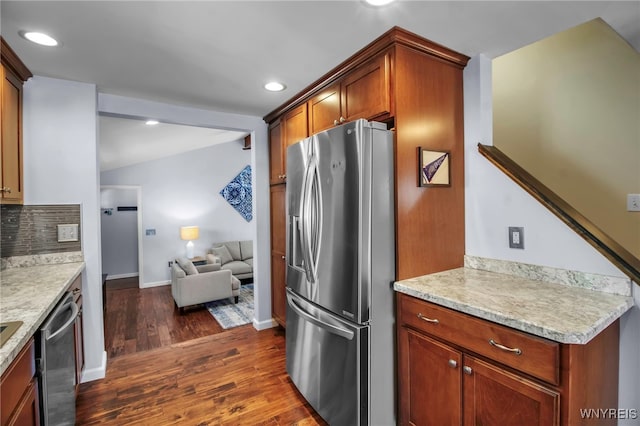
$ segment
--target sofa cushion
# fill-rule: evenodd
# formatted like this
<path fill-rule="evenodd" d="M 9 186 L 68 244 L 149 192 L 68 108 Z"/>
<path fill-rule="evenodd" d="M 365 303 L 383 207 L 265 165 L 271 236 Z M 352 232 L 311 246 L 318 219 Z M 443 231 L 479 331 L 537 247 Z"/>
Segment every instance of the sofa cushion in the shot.
<path fill-rule="evenodd" d="M 212 253 L 216 256 L 221 259 L 221 264 L 224 265 L 234 260 L 229 250 L 226 245 L 220 245 L 222 246 L 214 247 L 211 249 Z"/>
<path fill-rule="evenodd" d="M 223 245 L 227 247 L 234 261 L 235 260 L 241 260 L 241 254 L 240 245 L 239 241 L 228 241 L 220 244 Z"/>
<path fill-rule="evenodd" d="M 241 260 L 245 261 L 247 259 L 253 258 L 253 242 L 252 240 L 248 240 L 246 241 L 240 241 L 241 256 Z"/>
<path fill-rule="evenodd" d="M 253 258 L 249 258 L 242 261 L 244 262 L 250 266 L 252 269 L 253 267 Z"/>
<path fill-rule="evenodd" d="M 193 275 L 198 274 L 198 270 L 190 260 L 186 258 L 177 258 L 176 261 L 180 267 L 184 270 L 187 275 Z"/>
<path fill-rule="evenodd" d="M 197 269 L 199 273 L 211 272 L 220 270 L 221 269 L 221 265 L 216 263 L 209 263 L 200 266 L 196 266 L 196 270 Z"/>
<path fill-rule="evenodd" d="M 233 275 L 239 275 L 253 272 L 252 271 L 252 267 L 248 264 L 242 261 L 233 261 L 226 264 L 223 264 L 222 269 L 225 270 L 231 270 Z"/>

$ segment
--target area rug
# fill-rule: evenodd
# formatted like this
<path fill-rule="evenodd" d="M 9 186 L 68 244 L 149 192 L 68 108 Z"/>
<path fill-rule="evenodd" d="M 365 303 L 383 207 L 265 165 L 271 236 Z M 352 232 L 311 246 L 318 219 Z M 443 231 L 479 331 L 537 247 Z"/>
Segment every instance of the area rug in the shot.
<path fill-rule="evenodd" d="M 223 329 L 227 329 L 250 323 L 253 321 L 254 302 L 253 291 L 253 284 L 241 285 L 239 292 L 239 300 L 237 304 L 233 303 L 233 298 L 225 299 L 218 301 L 206 303 L 206 307 Z"/>

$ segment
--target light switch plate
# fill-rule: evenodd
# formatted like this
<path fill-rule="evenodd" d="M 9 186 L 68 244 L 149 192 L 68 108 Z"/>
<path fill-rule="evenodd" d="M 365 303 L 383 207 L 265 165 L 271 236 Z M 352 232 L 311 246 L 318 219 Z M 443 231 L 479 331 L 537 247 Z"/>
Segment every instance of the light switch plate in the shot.
<path fill-rule="evenodd" d="M 524 249 L 524 227 L 509 227 L 509 248 Z"/>
<path fill-rule="evenodd" d="M 71 242 L 78 241 L 78 224 L 57 224 L 58 238 L 57 242 Z"/>
<path fill-rule="evenodd" d="M 627 211 L 632 212 L 640 212 L 640 194 L 627 194 Z"/>

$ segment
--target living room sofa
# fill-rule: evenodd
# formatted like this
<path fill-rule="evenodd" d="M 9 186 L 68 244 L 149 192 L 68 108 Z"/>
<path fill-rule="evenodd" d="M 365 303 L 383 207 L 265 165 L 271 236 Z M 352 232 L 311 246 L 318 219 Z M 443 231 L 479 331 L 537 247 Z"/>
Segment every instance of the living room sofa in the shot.
<path fill-rule="evenodd" d="M 221 270 L 229 270 L 237 278 L 241 280 L 253 279 L 253 240 L 242 240 L 240 241 L 230 241 L 218 243 L 214 243 L 209 250 L 207 256 L 207 263 L 216 264 L 220 265 Z"/>
<path fill-rule="evenodd" d="M 171 266 L 171 280 L 172 293 L 176 306 L 180 309 L 180 313 L 184 312 L 184 307 L 233 297 L 237 304 L 240 286 L 240 281 L 232 275 L 230 270 L 222 270 L 218 264 L 207 264 L 199 266 L 195 266 L 191 261 L 185 258 L 178 258 Z"/>

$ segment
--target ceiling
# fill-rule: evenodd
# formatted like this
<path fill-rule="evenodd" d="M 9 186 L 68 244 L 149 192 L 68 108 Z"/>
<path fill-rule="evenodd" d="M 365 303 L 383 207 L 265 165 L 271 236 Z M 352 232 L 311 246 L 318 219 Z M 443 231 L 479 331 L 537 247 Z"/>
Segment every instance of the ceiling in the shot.
<path fill-rule="evenodd" d="M 393 26 L 399 26 L 471 57 L 482 54 L 492 58 L 600 16 L 636 49 L 640 51 L 640 1 L 493 1 L 397 1 L 386 7 L 377 8 L 365 5 L 361 0 L 330 1 L 0 1 L 0 7 L 2 35 L 33 73 L 37 75 L 96 84 L 99 92 L 207 109 L 262 117 Z M 45 31 L 61 42 L 62 46 L 47 48 L 32 44 L 17 35 L 20 30 Z M 262 86 L 269 80 L 279 80 L 287 84 L 287 90 L 278 93 L 266 92 Z M 112 134 L 123 135 L 123 131 L 113 129 L 119 119 L 113 118 L 103 126 Z M 101 145 L 112 142 L 101 132 Z M 117 153 L 134 142 L 113 149 Z"/>
<path fill-rule="evenodd" d="M 146 125 L 144 121 L 119 117 L 101 116 L 99 125 L 100 133 L 100 170 L 105 171 L 171 156 L 188 151 L 204 148 L 215 144 L 226 143 L 236 141 L 239 150 L 244 144 L 244 137 L 248 133 L 242 132 L 163 123 L 151 126 Z"/>

